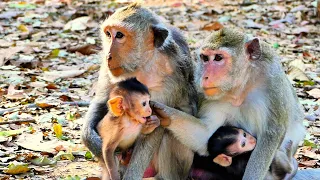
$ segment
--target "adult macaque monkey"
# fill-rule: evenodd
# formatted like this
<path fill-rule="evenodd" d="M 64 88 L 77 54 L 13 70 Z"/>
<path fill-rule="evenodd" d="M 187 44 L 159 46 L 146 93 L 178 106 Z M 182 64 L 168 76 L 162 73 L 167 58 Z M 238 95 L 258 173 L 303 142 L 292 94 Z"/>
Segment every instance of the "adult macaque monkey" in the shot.
<path fill-rule="evenodd" d="M 303 112 L 300 106 L 295 92 L 281 67 L 279 58 L 270 46 L 256 38 L 250 38 L 237 30 L 224 28 L 211 34 L 200 49 L 200 57 L 197 62 L 195 77 L 199 90 L 203 95 L 203 99 L 199 101 L 200 107 L 198 115 L 199 119 L 185 113 L 158 103 L 153 104 L 153 109 L 160 118 L 172 121 L 168 127 L 180 141 L 201 155 L 208 155 L 207 146 L 208 139 L 222 125 L 229 125 L 241 128 L 248 132 L 257 138 L 257 144 L 250 157 L 243 178 L 255 180 L 264 179 L 267 173 L 274 156 L 278 149 L 284 147 L 286 143 L 281 142 L 292 141 L 293 154 L 295 153 L 299 142 L 303 139 L 305 131 L 302 121 L 304 117 Z"/>
<path fill-rule="evenodd" d="M 158 16 L 136 3 L 119 9 L 104 22 L 101 27 L 103 44 L 103 58 L 96 90 L 96 94 L 90 105 L 84 125 L 82 137 L 85 145 L 100 159 L 102 158 L 101 146 L 102 142 L 100 137 L 97 132 L 96 127 L 99 122 L 105 115 L 108 111 L 105 105 L 112 85 L 126 78 L 135 77 L 142 83 L 148 87 L 152 100 L 161 102 L 169 106 L 178 108 L 187 113 L 195 114 L 196 106 L 195 88 L 193 80 L 193 68 L 189 50 L 186 42 L 178 30 L 163 23 Z M 179 141 L 168 131 L 162 128 L 157 128 L 153 133 L 137 141 L 124 179 L 141 179 L 152 158 L 153 158 L 152 164 L 157 173 L 157 177 L 165 179 L 186 179 L 193 160 L 193 152 Z"/>

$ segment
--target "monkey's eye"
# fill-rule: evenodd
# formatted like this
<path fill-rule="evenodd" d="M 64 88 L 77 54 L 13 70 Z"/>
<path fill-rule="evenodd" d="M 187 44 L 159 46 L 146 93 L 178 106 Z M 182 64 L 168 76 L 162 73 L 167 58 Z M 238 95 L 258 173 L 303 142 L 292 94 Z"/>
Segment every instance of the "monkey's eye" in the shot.
<path fill-rule="evenodd" d="M 120 32 L 117 32 L 115 37 L 119 39 L 123 38 L 124 36 L 124 34 Z"/>
<path fill-rule="evenodd" d="M 246 137 L 246 133 L 244 131 L 243 136 Z"/>
<path fill-rule="evenodd" d="M 111 35 L 109 31 L 108 30 L 106 33 L 107 37 L 109 37 L 110 39 Z"/>
<path fill-rule="evenodd" d="M 245 142 L 244 141 L 241 143 L 241 147 L 244 147 L 245 146 Z"/>
<path fill-rule="evenodd" d="M 200 53 L 200 58 L 205 62 L 209 61 L 209 57 L 207 55 L 201 54 Z"/>
<path fill-rule="evenodd" d="M 216 54 L 214 60 L 215 61 L 221 61 L 223 58 L 224 57 L 220 54 Z"/>
<path fill-rule="evenodd" d="M 142 105 L 145 106 L 146 106 L 146 102 L 143 102 Z"/>

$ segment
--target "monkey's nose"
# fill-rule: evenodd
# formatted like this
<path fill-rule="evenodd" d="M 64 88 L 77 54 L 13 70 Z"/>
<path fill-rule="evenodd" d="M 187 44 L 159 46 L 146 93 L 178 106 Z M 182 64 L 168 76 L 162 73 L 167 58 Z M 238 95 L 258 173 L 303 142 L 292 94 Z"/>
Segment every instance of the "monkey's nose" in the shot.
<path fill-rule="evenodd" d="M 107 58 L 107 60 L 112 60 L 112 58 L 110 54 Z"/>
<path fill-rule="evenodd" d="M 251 136 L 250 143 L 252 144 L 256 144 L 256 139 L 252 137 Z"/>
<path fill-rule="evenodd" d="M 208 76 L 207 76 L 203 78 L 205 79 L 203 80 L 208 80 Z"/>

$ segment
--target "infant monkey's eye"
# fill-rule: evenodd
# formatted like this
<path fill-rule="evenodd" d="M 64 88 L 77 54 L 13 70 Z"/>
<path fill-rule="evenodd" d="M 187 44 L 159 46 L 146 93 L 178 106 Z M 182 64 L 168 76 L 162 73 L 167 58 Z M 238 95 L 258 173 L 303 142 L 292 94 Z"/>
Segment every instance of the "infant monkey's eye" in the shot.
<path fill-rule="evenodd" d="M 241 147 L 244 147 L 245 146 L 245 142 L 244 141 L 241 143 Z"/>
<path fill-rule="evenodd" d="M 141 104 L 144 106 L 146 106 L 146 102 L 145 101 Z"/>
<path fill-rule="evenodd" d="M 244 131 L 243 136 L 246 137 L 246 133 Z"/>

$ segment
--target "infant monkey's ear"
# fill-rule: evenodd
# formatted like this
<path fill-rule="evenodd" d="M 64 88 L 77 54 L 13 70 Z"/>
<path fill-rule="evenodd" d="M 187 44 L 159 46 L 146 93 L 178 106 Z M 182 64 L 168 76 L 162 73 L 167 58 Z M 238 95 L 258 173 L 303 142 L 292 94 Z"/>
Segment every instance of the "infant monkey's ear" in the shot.
<path fill-rule="evenodd" d="M 123 115 L 124 111 L 124 100 L 122 96 L 117 96 L 115 97 L 110 99 L 107 103 L 108 103 L 108 107 L 110 111 L 113 115 L 118 117 Z"/>
<path fill-rule="evenodd" d="M 226 167 L 230 166 L 232 163 L 232 157 L 229 156 L 224 154 L 220 154 L 214 158 L 213 161 L 214 162 L 217 164 L 222 165 L 220 166 Z"/>

